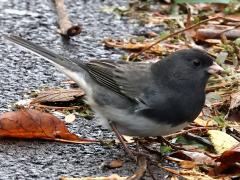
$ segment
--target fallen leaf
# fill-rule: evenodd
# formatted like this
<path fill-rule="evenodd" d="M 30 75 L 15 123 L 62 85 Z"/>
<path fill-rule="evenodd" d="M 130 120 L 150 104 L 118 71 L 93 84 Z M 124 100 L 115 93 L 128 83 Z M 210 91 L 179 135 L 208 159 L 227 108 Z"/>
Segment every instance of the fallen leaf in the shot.
<path fill-rule="evenodd" d="M 217 102 L 221 101 L 221 95 L 220 97 L 219 93 L 215 92 L 211 92 L 207 94 L 206 97 L 205 105 L 209 107 L 213 106 L 211 105 Z"/>
<path fill-rule="evenodd" d="M 192 161 L 188 161 L 184 160 L 185 161 L 181 161 L 179 164 L 181 168 L 188 169 L 192 169 L 196 167 L 196 163 Z"/>
<path fill-rule="evenodd" d="M 200 126 L 206 127 L 211 126 L 217 126 L 218 125 L 215 121 L 211 119 L 207 120 L 203 120 L 203 119 L 199 117 L 195 119 L 194 122 L 195 123 Z"/>
<path fill-rule="evenodd" d="M 236 145 L 236 146 L 229 150 L 223 152 L 221 156 L 217 159 L 217 161 L 225 164 L 234 164 L 232 163 L 240 162 L 240 143 Z"/>
<path fill-rule="evenodd" d="M 220 162 L 220 165 L 216 166 L 212 169 L 209 170 L 209 174 L 215 176 L 217 176 L 224 172 L 225 172 L 224 174 L 228 171 L 232 175 L 239 175 L 240 171 L 240 166 L 236 164 L 236 163 L 240 162 L 240 142 L 239 144 L 231 149 L 226 151 L 222 153 L 220 157 L 215 160 L 218 162 Z"/>
<path fill-rule="evenodd" d="M 199 165 L 202 164 L 215 165 L 216 163 L 215 164 L 215 159 L 214 159 L 211 157 L 202 152 L 196 152 L 181 150 L 177 150 L 179 151 L 173 152 L 170 156 L 170 157 L 174 157 L 182 160 L 195 162 L 195 163 Z M 211 156 L 215 156 L 213 155 L 211 154 Z"/>
<path fill-rule="evenodd" d="M 110 167 L 113 168 L 119 168 L 123 166 L 123 161 L 121 160 L 113 160 L 112 162 L 111 160 Z"/>
<path fill-rule="evenodd" d="M 70 133 L 65 125 L 63 121 L 60 120 L 54 116 L 48 113 L 41 112 L 36 110 L 27 110 L 23 109 L 25 110 L 21 110 L 14 112 L 9 112 L 3 113 L 0 117 L 0 137 L 16 138 L 37 139 L 44 139 L 61 141 L 65 142 L 86 143 L 94 142 L 94 140 L 83 139 L 74 134 Z"/>
<path fill-rule="evenodd" d="M 153 43 L 151 42 L 139 42 L 125 41 L 121 41 L 110 39 L 105 39 L 103 42 L 106 47 L 113 48 L 118 48 L 122 49 L 129 50 L 139 51 L 144 49 L 148 47 Z M 148 50 L 149 53 L 149 51 L 153 53 L 161 54 L 164 49 L 159 43 Z"/>
<path fill-rule="evenodd" d="M 223 34 L 229 39 L 237 39 L 240 35 L 240 29 L 230 29 L 232 30 L 226 31 L 227 29 L 221 30 L 222 29 L 217 29 L 218 27 L 214 28 L 210 28 L 198 29 L 196 32 L 195 38 L 198 40 L 213 39 L 219 39 L 221 38 L 221 34 Z M 224 32 L 225 30 L 226 32 Z"/>
<path fill-rule="evenodd" d="M 231 98 L 230 106 L 229 110 L 232 110 L 236 108 L 240 107 L 240 92 L 238 92 L 233 94 L 232 93 Z"/>
<path fill-rule="evenodd" d="M 103 166 L 111 169 L 114 168 L 119 168 L 123 166 L 123 161 L 119 159 L 115 160 L 110 161 L 112 162 L 105 162 L 103 165 Z"/>
<path fill-rule="evenodd" d="M 210 139 L 213 144 L 213 145 L 215 149 L 218 154 L 222 154 L 223 152 L 228 150 L 237 145 L 239 142 L 231 136 L 224 132 L 217 130 L 209 130 L 208 133 L 210 135 Z"/>
<path fill-rule="evenodd" d="M 73 123 L 71 122 L 75 121 L 76 117 L 74 114 L 70 114 L 66 116 L 65 115 L 64 121 L 67 123 Z"/>
<path fill-rule="evenodd" d="M 54 102 L 62 102 L 71 101 L 75 99 L 77 98 L 75 97 L 80 97 L 84 95 L 85 94 L 83 90 L 81 89 L 52 89 L 48 90 L 40 92 L 36 98 L 32 100 L 31 104 L 37 103 Z"/>
<path fill-rule="evenodd" d="M 213 178 L 203 173 L 199 172 L 194 169 L 190 170 L 177 170 L 165 167 L 159 165 L 159 167 L 169 172 L 182 177 L 188 180 L 212 180 L 221 179 L 219 178 Z"/>

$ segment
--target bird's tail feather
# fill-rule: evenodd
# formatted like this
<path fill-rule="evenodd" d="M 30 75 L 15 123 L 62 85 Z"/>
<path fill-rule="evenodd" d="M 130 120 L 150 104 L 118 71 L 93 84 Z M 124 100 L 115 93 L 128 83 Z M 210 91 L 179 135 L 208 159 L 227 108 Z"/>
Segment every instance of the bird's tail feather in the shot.
<path fill-rule="evenodd" d="M 33 43 L 29 41 L 17 36 L 12 35 L 10 36 L 5 36 L 5 38 L 11 42 L 12 42 L 39 56 L 42 57 L 48 61 L 53 64 L 58 68 L 63 71 L 63 69 L 66 69 L 71 71 L 75 71 L 77 72 L 82 70 L 82 69 L 79 64 L 76 63 L 72 61 L 54 53 L 48 50 Z"/>
<path fill-rule="evenodd" d="M 89 91 L 88 88 L 89 90 L 87 83 L 88 79 L 88 75 L 85 70 L 85 67 L 83 62 L 76 62 L 72 60 L 68 59 L 67 59 L 48 50 L 37 45 L 22 38 L 15 36 L 10 36 L 8 37 L 4 37 L 8 40 L 32 52 L 37 55 L 42 57 L 51 63 L 56 67 L 81 86 L 84 90 Z"/>

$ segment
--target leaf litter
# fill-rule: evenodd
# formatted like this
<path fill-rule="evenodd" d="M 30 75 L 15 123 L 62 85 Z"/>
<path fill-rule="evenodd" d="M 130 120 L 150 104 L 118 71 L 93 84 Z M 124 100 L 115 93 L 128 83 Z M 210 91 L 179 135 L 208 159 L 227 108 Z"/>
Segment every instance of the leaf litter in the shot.
<path fill-rule="evenodd" d="M 86 93 L 81 89 L 77 88 L 63 89 L 61 88 L 49 89 L 39 90 L 29 93 L 26 97 L 27 99 L 18 101 L 13 107 L 16 111 L 4 113 L 0 116 L 0 125 L 2 129 L 0 129 L 0 137 L 5 138 L 37 139 L 43 139 L 57 141 L 61 142 L 76 143 L 97 143 L 97 140 L 80 138 L 79 136 L 69 132 L 66 123 L 70 124 L 74 122 L 76 118 L 76 115 L 81 115 L 87 118 L 91 118 L 93 114 L 89 108 L 84 102 L 83 98 Z M 58 119 L 57 117 L 63 118 L 63 120 Z M 49 112 L 53 114 L 47 113 Z"/>
<path fill-rule="evenodd" d="M 239 155 L 240 129 L 239 100 L 240 68 L 239 70 L 240 54 L 240 17 L 238 14 L 239 6 L 231 4 L 196 4 L 180 5 L 150 1 L 132 1 L 127 8 L 116 7 L 112 8 L 105 7 L 105 12 L 117 14 L 121 16 L 127 16 L 149 26 L 154 26 L 159 25 L 165 29 L 161 32 L 148 32 L 148 36 L 132 36 L 127 39 L 113 39 L 109 37 L 101 42 L 108 48 L 118 48 L 126 50 L 131 53 L 127 58 L 121 58 L 128 60 L 142 60 L 142 57 L 155 57 L 159 56 L 163 57 L 170 53 L 180 49 L 195 47 L 207 50 L 208 53 L 217 58 L 217 62 L 225 69 L 226 73 L 211 78 L 206 88 L 207 97 L 205 106 L 202 112 L 196 120 L 190 125 L 181 131 L 164 137 L 170 141 L 184 147 L 184 150 L 179 150 L 159 148 L 158 139 L 148 140 L 144 140 L 140 147 L 154 154 L 158 154 L 169 163 L 177 163 L 177 168 L 170 167 L 158 159 L 149 159 L 161 168 L 176 175 L 189 179 L 218 179 L 235 177 L 239 177 Z M 45 113 L 34 110 L 21 110 L 17 112 L 11 112 L 3 114 L 0 118 L 0 136 L 4 137 L 27 138 L 39 138 L 57 140 L 66 141 L 73 142 L 78 141 L 82 142 L 82 139 L 75 135 L 70 133 L 65 126 L 64 122 L 60 121 L 55 117 Z M 84 97 L 84 93 L 81 89 L 65 90 L 58 90 L 60 89 L 43 92 L 33 99 L 22 102 L 26 106 L 44 111 L 64 111 L 64 109 L 70 111 L 79 110 L 88 112 L 85 114 L 92 116 L 88 106 L 84 104 L 75 104 Z M 138 174 L 140 179 L 143 176 L 146 169 L 146 162 L 143 160 L 139 168 L 131 178 Z M 69 123 L 74 123 L 75 118 L 75 112 L 68 112 L 64 120 Z M 77 179 L 127 179 L 127 177 L 121 177 L 117 175 L 113 175 L 108 177 L 84 178 Z M 54 120 L 54 125 L 47 128 L 44 127 Z M 214 148 L 209 148 L 209 141 L 211 144 Z M 26 123 L 23 119 L 27 119 Z M 55 131 L 57 126 L 59 129 Z M 128 143 L 132 143 L 131 139 Z M 147 149 L 145 145 L 149 146 Z"/>
<path fill-rule="evenodd" d="M 155 2 L 156 8 L 152 7 L 153 1 L 147 1 L 143 2 L 141 7 L 141 1 L 135 1 L 134 5 L 129 6 L 129 10 L 122 15 L 128 16 L 150 26 L 159 25 L 166 28 L 156 36 L 132 36 L 126 39 L 105 39 L 103 42 L 106 47 L 123 49 L 131 53 L 125 60 L 136 60 L 140 61 L 149 54 L 163 57 L 172 52 L 178 50 L 191 47 L 204 49 L 211 55 L 216 57 L 216 62 L 223 67 L 226 73 L 212 77 L 209 81 L 206 88 L 206 105 L 197 119 L 190 125 L 181 131 L 165 136 L 170 142 L 176 143 L 185 149 L 176 151 L 172 149 L 163 150 L 158 147 L 156 141 L 154 142 L 148 140 L 142 141 L 150 147 L 146 148 L 151 154 L 162 153 L 164 159 L 178 164 L 178 170 L 163 166 L 161 161 L 158 166 L 167 171 L 187 179 L 220 179 L 224 178 L 239 177 L 239 153 L 240 131 L 240 115 L 239 111 L 240 107 L 239 93 L 240 89 L 240 71 L 239 67 L 240 59 L 240 22 L 239 7 L 231 4 L 192 4 L 185 6 L 178 7 L 175 12 L 170 13 L 173 5 L 163 5 L 165 9 L 157 8 L 159 4 Z M 225 163 L 225 157 L 229 157 L 232 161 L 229 163 Z M 174 14 L 177 14 L 177 18 Z M 190 132 L 195 134 L 189 134 Z"/>

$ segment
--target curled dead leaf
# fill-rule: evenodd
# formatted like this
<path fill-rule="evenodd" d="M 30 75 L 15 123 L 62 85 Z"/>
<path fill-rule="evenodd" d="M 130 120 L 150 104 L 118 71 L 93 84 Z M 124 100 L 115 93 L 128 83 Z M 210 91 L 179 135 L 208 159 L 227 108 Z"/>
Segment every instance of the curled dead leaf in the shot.
<path fill-rule="evenodd" d="M 240 162 L 240 142 L 238 145 L 222 153 L 221 156 L 216 159 L 217 162 L 220 162 L 220 164 L 209 170 L 209 175 L 216 176 L 220 175 L 221 173 L 226 172 L 224 173 L 225 175 L 227 171 L 228 172 L 232 175 L 239 175 L 240 171 L 240 165 L 238 164 L 236 164 Z"/>
<path fill-rule="evenodd" d="M 60 120 L 54 116 L 48 113 L 41 112 L 36 110 L 27 110 L 23 109 L 25 110 L 21 110 L 14 112 L 9 112 L 3 113 L 0 117 L 0 137 L 15 138 L 23 138 L 30 139 L 34 138 L 37 139 L 41 139 L 56 140 L 65 142 L 86 143 L 94 142 L 94 140 L 83 139 L 74 134 L 70 133 L 64 123 L 64 122 Z"/>

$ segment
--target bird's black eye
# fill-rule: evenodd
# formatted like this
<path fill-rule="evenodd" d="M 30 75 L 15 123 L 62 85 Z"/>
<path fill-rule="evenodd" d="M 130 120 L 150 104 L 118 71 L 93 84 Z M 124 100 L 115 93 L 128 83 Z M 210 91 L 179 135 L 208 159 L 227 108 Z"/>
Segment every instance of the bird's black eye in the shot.
<path fill-rule="evenodd" d="M 199 60 L 195 59 L 194 61 L 193 59 L 193 65 L 197 67 L 201 65 L 199 64 L 201 64 Z"/>

